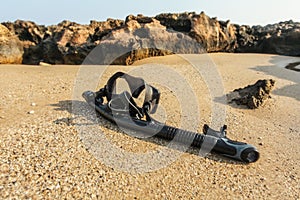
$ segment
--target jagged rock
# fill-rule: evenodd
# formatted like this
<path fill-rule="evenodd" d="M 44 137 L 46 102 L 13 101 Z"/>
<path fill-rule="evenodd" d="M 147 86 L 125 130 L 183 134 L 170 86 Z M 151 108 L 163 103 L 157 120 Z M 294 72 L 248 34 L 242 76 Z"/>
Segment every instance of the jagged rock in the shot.
<path fill-rule="evenodd" d="M 278 34 L 272 36 L 263 40 L 262 45 L 262 52 L 265 53 L 269 53 L 282 55 L 293 56 L 300 56 L 300 30 L 292 30 L 288 32 L 280 35 Z"/>
<path fill-rule="evenodd" d="M 300 56 L 300 23 L 295 22 L 291 21 L 281 22 L 277 24 L 268 25 L 263 27 L 261 26 L 254 26 L 252 27 L 235 25 L 236 29 L 237 41 L 238 45 L 235 51 L 242 53 L 266 53 L 283 55 L 292 56 Z"/>
<path fill-rule="evenodd" d="M 255 84 L 251 85 L 249 85 L 246 87 L 237 89 L 227 95 L 227 100 L 228 98 L 229 103 L 235 102 L 238 105 L 246 105 L 248 108 L 253 109 L 257 108 L 264 104 L 265 101 L 270 98 L 270 94 L 275 85 L 275 81 L 271 79 L 267 80 L 258 80 Z"/>
<path fill-rule="evenodd" d="M 92 43 L 85 43 L 79 46 L 71 46 L 65 49 L 64 51 L 63 62 L 64 64 L 68 64 L 79 65 L 83 63 L 83 62 L 89 54 L 96 46 L 96 44 Z"/>
<path fill-rule="evenodd" d="M 196 38 L 198 42 L 199 42 L 205 46 L 207 52 L 232 52 L 236 46 L 235 26 L 231 25 L 229 21 L 225 22 L 221 22 L 221 23 L 216 19 L 209 18 L 208 16 L 203 13 L 199 14 L 201 15 L 195 15 L 193 16 L 192 27 L 191 32 L 189 33 L 191 36 Z"/>
<path fill-rule="evenodd" d="M 94 33 L 94 30 L 90 26 L 86 25 L 81 25 L 74 22 L 67 21 L 63 21 L 56 26 L 52 26 L 48 28 L 49 36 L 43 40 L 40 46 L 43 52 L 42 61 L 53 64 L 81 64 L 81 63 L 86 55 L 82 56 L 82 53 L 78 50 L 87 43 L 91 42 L 91 37 Z"/>
<path fill-rule="evenodd" d="M 88 53 L 83 53 L 85 52 L 80 50 L 85 48 L 83 47 L 91 41 L 91 35 L 93 35 L 94 31 L 90 26 L 86 25 L 81 25 L 74 22 L 67 21 L 63 21 L 57 25 L 48 26 L 43 39 L 37 46 L 30 46 L 24 55 L 24 62 L 31 64 L 38 64 L 40 61 L 52 64 L 81 64 L 84 59 Z"/>
<path fill-rule="evenodd" d="M 57 25 L 49 27 L 49 32 L 50 32 L 53 39 L 58 45 L 63 46 L 81 45 L 87 42 L 91 39 L 90 36 L 94 34 L 94 30 L 92 29 L 87 25 L 81 25 L 74 22 L 67 21 L 65 20 Z"/>
<path fill-rule="evenodd" d="M 112 19 L 110 18 L 106 20 L 108 21 L 102 22 L 98 22 L 93 20 L 91 21 L 89 26 L 94 30 L 94 33 L 92 37 L 92 40 L 95 41 L 101 40 L 102 38 L 111 32 L 111 30 L 114 30 L 120 28 L 124 25 L 124 20 Z"/>
<path fill-rule="evenodd" d="M 58 49 L 58 45 L 54 38 L 50 38 L 50 37 L 46 39 L 40 44 L 40 48 L 43 53 L 43 57 L 41 59 L 42 62 L 44 62 L 52 64 L 64 64 L 63 61 L 63 55 L 59 48 Z"/>
<path fill-rule="evenodd" d="M 22 44 L 24 52 L 23 57 L 23 63 L 26 64 L 38 64 L 40 60 L 41 60 L 43 56 L 43 52 L 39 46 L 43 40 L 44 37 L 47 32 L 47 27 L 38 25 L 33 22 L 29 21 L 18 20 L 13 23 L 11 22 L 1 23 L 5 26 L 12 32 L 14 32 L 18 37 Z"/>
<path fill-rule="evenodd" d="M 33 22 L 18 20 L 13 23 L 7 22 L 2 24 L 8 28 L 11 32 L 17 35 L 24 50 L 23 59 L 23 64 L 37 64 L 40 62 L 46 62 L 52 64 L 81 64 L 93 49 L 100 44 L 103 51 L 99 59 L 89 57 L 89 62 L 96 59 L 98 61 L 103 58 L 102 63 L 127 64 L 131 64 L 137 60 L 153 56 L 162 56 L 177 53 L 230 52 L 255 53 L 267 53 L 296 56 L 300 56 L 300 23 L 290 21 L 264 26 L 245 26 L 233 25 L 228 21 L 221 21 L 216 18 L 211 18 L 203 13 L 197 14 L 194 12 L 187 12 L 178 14 L 161 14 L 154 17 L 148 17 L 140 14 L 136 16 L 132 15 L 127 16 L 125 21 L 116 19 L 109 19 L 103 22 L 91 21 L 89 25 L 81 25 L 74 22 L 64 21 L 56 25 L 46 27 L 38 25 Z M 21 46 L 17 40 L 10 40 L 5 46 Z M 16 58 L 14 62 L 11 56 L 10 62 L 20 63 L 20 57 Z"/>
<path fill-rule="evenodd" d="M 149 57 L 156 56 L 167 55 L 175 53 L 181 54 L 194 53 L 200 53 L 218 51 L 233 51 L 235 43 L 234 27 L 228 22 L 219 23 L 216 19 L 211 19 L 203 13 L 197 15 L 194 13 L 185 13 L 181 14 L 162 14 L 152 18 L 141 15 L 136 16 L 130 15 L 126 18 L 125 25 L 120 29 L 112 31 L 107 36 L 102 38 L 99 49 L 101 49 L 97 55 L 97 59 L 92 58 L 93 62 L 97 60 L 97 64 L 124 64 L 128 65 L 133 63 L 134 61 Z"/>
<path fill-rule="evenodd" d="M 40 61 L 43 61 L 43 59 L 45 52 L 43 51 L 42 44 L 37 44 L 39 45 L 31 45 L 27 47 L 27 48 L 23 46 L 24 47 L 23 62 L 22 62 L 23 64 L 38 65 Z"/>
<path fill-rule="evenodd" d="M 220 51 L 227 52 L 232 52 L 236 46 L 235 26 L 231 25 L 229 21 L 223 22 L 224 21 L 219 21 L 215 18 L 209 18 L 203 11 L 200 15 L 193 12 L 189 13 L 175 14 L 161 14 L 156 16 L 155 18 L 160 21 L 163 25 L 176 31 L 182 32 L 186 33 L 197 40 L 203 47 L 205 47 L 206 52 L 216 52 Z"/>
<path fill-rule="evenodd" d="M 101 38 L 109 33 L 112 29 L 116 29 L 124 24 L 123 23 L 122 20 L 117 20 L 109 19 L 105 22 L 101 22 L 91 21 L 90 25 L 81 25 L 74 22 L 64 21 L 55 26 L 48 27 L 48 37 L 44 38 L 39 48 L 42 50 L 43 54 L 42 58 L 40 58 L 42 61 L 53 64 L 81 64 L 87 56 L 95 47 Z"/>
<path fill-rule="evenodd" d="M 139 19 L 143 18 L 142 16 L 137 17 L 127 16 L 125 27 L 121 29 L 113 31 L 105 37 L 102 40 L 94 54 L 90 59 L 90 63 L 97 64 L 116 64 L 129 65 L 138 60 L 149 57 L 167 55 L 175 53 L 202 53 L 206 51 L 200 44 L 189 36 L 183 33 L 177 32 L 173 30 L 168 30 L 165 26 L 161 25 L 159 21 L 153 18 L 151 23 L 145 23 L 144 18 L 139 24 Z"/>
<path fill-rule="evenodd" d="M 191 31 L 192 27 L 192 17 L 197 13 L 193 12 L 189 13 L 185 12 L 187 13 L 175 14 L 170 13 L 166 14 L 160 14 L 155 17 L 155 19 L 159 20 L 161 24 L 165 26 L 169 29 L 172 29 L 179 32 L 189 33 Z"/>
<path fill-rule="evenodd" d="M 20 41 L 17 36 L 16 36 L 12 33 L 4 26 L 0 24 L 0 64 L 20 64 L 22 63 L 23 49 L 22 45 Z"/>
<path fill-rule="evenodd" d="M 11 22 L 6 22 L 1 24 L 5 26 L 9 29 L 9 30 L 17 35 L 19 39 L 25 43 L 33 45 L 34 44 L 39 44 L 43 39 L 45 33 L 47 29 L 45 26 L 40 26 L 30 21 L 29 21 L 18 20 L 13 23 Z"/>
<path fill-rule="evenodd" d="M 136 21 L 141 24 L 151 23 L 154 22 L 154 19 L 150 17 L 147 17 L 141 14 L 136 15 L 138 16 L 131 15 L 127 16 L 125 22 L 125 23 L 129 23 L 128 22 L 133 20 Z"/>

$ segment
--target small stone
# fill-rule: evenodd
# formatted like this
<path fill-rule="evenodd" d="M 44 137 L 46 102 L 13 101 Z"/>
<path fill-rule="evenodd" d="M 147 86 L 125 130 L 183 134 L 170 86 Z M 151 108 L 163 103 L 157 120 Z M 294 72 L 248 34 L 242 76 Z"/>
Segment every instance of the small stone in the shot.
<path fill-rule="evenodd" d="M 29 114 L 34 114 L 34 110 L 32 110 L 27 113 Z"/>
<path fill-rule="evenodd" d="M 55 189 L 59 189 L 60 188 L 60 184 L 58 183 L 55 187 Z"/>
<path fill-rule="evenodd" d="M 32 102 L 31 105 L 32 106 L 36 106 L 36 103 Z"/>
<path fill-rule="evenodd" d="M 261 146 L 263 146 L 263 143 L 261 142 L 258 144 Z"/>
<path fill-rule="evenodd" d="M 39 64 L 41 66 L 51 66 L 51 64 L 44 62 L 41 61 Z"/>
<path fill-rule="evenodd" d="M 265 181 L 267 179 L 265 177 L 261 177 L 260 179 L 261 181 Z"/>
<path fill-rule="evenodd" d="M 259 140 L 262 140 L 262 137 L 258 137 Z"/>
<path fill-rule="evenodd" d="M 296 180 L 296 179 L 295 175 L 290 175 L 290 177 L 292 180 Z"/>

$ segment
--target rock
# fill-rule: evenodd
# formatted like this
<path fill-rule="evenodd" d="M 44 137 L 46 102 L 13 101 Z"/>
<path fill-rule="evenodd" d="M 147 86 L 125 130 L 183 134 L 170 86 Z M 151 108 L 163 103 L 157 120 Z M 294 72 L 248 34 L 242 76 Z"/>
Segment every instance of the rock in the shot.
<path fill-rule="evenodd" d="M 206 51 L 198 42 L 186 34 L 172 30 L 168 30 L 165 26 L 161 25 L 159 21 L 155 19 L 150 23 L 139 23 L 138 19 L 142 18 L 130 16 L 131 17 L 127 17 L 125 26 L 121 29 L 115 30 L 106 36 L 102 38 L 101 42 L 97 48 L 89 58 L 88 64 L 114 64 L 129 65 L 138 60 L 150 57 L 167 55 L 177 53 L 202 53 Z M 144 22 L 148 20 L 141 20 Z"/>
<path fill-rule="evenodd" d="M 89 27 L 91 27 L 94 31 L 94 35 L 93 33 L 92 40 L 93 42 L 101 40 L 102 38 L 108 34 L 113 30 L 115 30 L 121 28 L 124 24 L 124 20 L 114 19 L 109 18 L 107 21 L 103 22 L 99 22 L 92 20 L 90 23 Z"/>
<path fill-rule="evenodd" d="M 133 20 L 136 21 L 141 24 L 151 23 L 154 22 L 154 19 L 150 17 L 147 17 L 141 14 L 136 15 L 138 16 L 131 15 L 127 16 L 125 21 L 126 25 L 128 22 Z"/>
<path fill-rule="evenodd" d="M 4 26 L 0 24 L 0 64 L 18 64 L 22 63 L 23 52 L 23 48 L 21 43 L 19 39 Z"/>
<path fill-rule="evenodd" d="M 174 30 L 181 32 L 186 33 L 196 40 L 205 48 L 206 52 L 215 52 L 219 51 L 228 52 L 232 52 L 236 46 L 235 26 L 228 21 L 225 22 L 210 18 L 203 12 L 199 15 L 193 12 L 189 13 L 175 14 L 162 14 L 155 17 L 158 20 L 165 26 Z"/>
<path fill-rule="evenodd" d="M 43 55 L 42 49 L 39 46 L 43 40 L 44 36 L 47 35 L 47 27 L 35 24 L 34 22 L 28 21 L 18 20 L 13 23 L 10 22 L 2 23 L 5 26 L 12 32 L 16 34 L 21 42 L 22 45 L 24 50 L 23 59 L 23 63 L 26 64 L 38 64 L 41 59 L 42 59 Z"/>
<path fill-rule="evenodd" d="M 31 45 L 26 48 L 27 47 L 24 47 L 23 62 L 23 64 L 38 65 L 43 58 L 44 53 L 41 44 L 37 44 L 39 45 Z"/>
<path fill-rule="evenodd" d="M 59 48 L 57 43 L 53 37 L 50 37 L 42 41 L 42 43 L 37 47 L 41 50 L 40 51 L 42 54 L 40 58 L 40 61 L 45 62 L 51 64 L 64 64 L 63 61 L 63 55 Z"/>
<path fill-rule="evenodd" d="M 205 47 L 207 52 L 232 52 L 236 46 L 236 44 L 235 27 L 229 23 L 229 21 L 220 23 L 218 20 L 209 18 L 208 16 L 203 13 L 199 14 L 201 15 L 195 15 L 193 16 L 192 27 L 191 31 L 189 34 Z"/>
<path fill-rule="evenodd" d="M 265 181 L 267 179 L 265 177 L 261 177 L 260 179 L 261 181 Z"/>
<path fill-rule="evenodd" d="M 234 35 L 231 34 L 234 27 L 227 22 L 219 22 L 215 19 L 211 19 L 202 12 L 199 16 L 195 13 L 183 13 L 181 14 L 162 14 L 155 17 L 147 17 L 140 14 L 136 16 L 131 15 L 127 16 L 125 21 L 113 19 L 108 19 L 104 22 L 91 21 L 90 25 L 82 25 L 72 22 L 64 21 L 54 26 L 45 27 L 37 25 L 32 22 L 26 22 L 18 20 L 14 23 L 6 23 L 5 25 L 15 32 L 24 43 L 23 45 L 25 50 L 23 63 L 28 64 L 38 64 L 42 62 L 53 64 L 81 64 L 89 53 L 100 43 L 107 54 L 102 63 L 125 64 L 132 64 L 134 61 L 153 56 L 161 56 L 176 53 L 199 53 L 221 51 L 233 51 L 234 45 Z M 127 55 L 120 55 L 112 61 L 107 61 L 108 58 L 119 53 L 117 49 Z"/>
<path fill-rule="evenodd" d="M 12 55 L 23 53 L 22 60 L 23 64 L 32 64 L 36 65 L 42 62 L 53 64 L 81 64 L 94 48 L 100 44 L 104 55 L 102 63 L 125 64 L 132 64 L 134 61 L 148 57 L 168 55 L 174 53 L 194 53 L 217 52 L 264 53 L 268 53 L 295 56 L 300 56 L 300 23 L 291 21 L 277 23 L 265 26 L 232 25 L 229 21 L 221 21 L 216 18 L 210 18 L 204 12 L 197 14 L 194 12 L 186 12 L 184 13 L 174 14 L 170 13 L 164 14 L 160 14 L 154 17 L 148 17 L 140 14 L 136 16 L 132 15 L 127 16 L 125 21 L 117 19 L 108 19 L 103 22 L 91 21 L 89 25 L 82 25 L 74 22 L 66 21 L 48 27 L 35 24 L 34 22 L 18 20 L 12 23 L 10 22 L 2 23 L 12 34 L 18 36 L 20 43 L 16 38 L 11 40 L 7 40 L 4 46 L 8 47 L 4 51 L 10 55 L 5 62 L 16 63 L 21 63 L 20 55 L 12 59 Z M 98 63 L 100 58 L 90 58 L 85 62 L 92 63 Z M 118 56 L 119 57 L 107 59 L 111 56 Z M 10 47 L 18 47 L 18 50 Z"/>
<path fill-rule="evenodd" d="M 156 16 L 155 19 L 159 20 L 161 24 L 165 26 L 169 29 L 172 29 L 179 32 L 183 32 L 188 33 L 191 31 L 192 27 L 192 17 L 197 13 L 192 12 L 190 13 L 172 14 L 173 13 L 165 14 L 161 14 Z"/>
<path fill-rule="evenodd" d="M 236 27 L 237 45 L 236 52 L 247 53 L 264 53 L 284 55 L 291 56 L 300 56 L 300 23 L 291 21 L 282 22 L 275 24 L 271 24 L 263 27 L 261 26 L 252 26 L 254 27 L 234 25 Z"/>
<path fill-rule="evenodd" d="M 44 62 L 39 62 L 39 65 L 42 66 L 51 66 L 51 64 Z"/>
<path fill-rule="evenodd" d="M 12 32 L 16 34 L 20 40 L 28 44 L 34 45 L 38 44 L 42 41 L 47 29 L 45 26 L 41 26 L 34 23 L 35 22 L 28 21 L 18 20 L 13 23 L 9 22 L 3 23 L 1 23 L 5 26 Z"/>
<path fill-rule="evenodd" d="M 56 26 L 52 26 L 48 28 L 50 33 L 46 39 L 45 37 L 40 47 L 44 53 L 41 61 L 53 64 L 81 64 L 87 54 L 81 53 L 85 51 L 78 51 L 85 48 L 83 46 L 91 40 L 91 36 L 95 31 L 87 25 L 81 25 L 74 22 L 67 21 L 63 21 Z"/>
<path fill-rule="evenodd" d="M 57 44 L 61 46 L 65 46 L 80 45 L 86 43 L 90 38 L 90 34 L 92 34 L 95 32 L 87 25 L 81 25 L 74 22 L 67 21 L 63 21 L 56 26 L 52 26 L 48 28 L 51 30 L 52 36 L 52 37 Z"/>
<path fill-rule="evenodd" d="M 229 103 L 234 102 L 238 105 L 246 105 L 248 108 L 253 109 L 257 108 L 264 104 L 264 103 L 270 96 L 271 91 L 274 87 L 275 85 L 275 81 L 271 79 L 269 80 L 259 80 L 253 85 L 248 85 L 247 87 L 234 90 L 233 92 L 227 95 L 227 100 L 228 98 Z"/>
<path fill-rule="evenodd" d="M 34 114 L 35 113 L 34 110 L 32 110 L 27 113 L 29 114 Z"/>

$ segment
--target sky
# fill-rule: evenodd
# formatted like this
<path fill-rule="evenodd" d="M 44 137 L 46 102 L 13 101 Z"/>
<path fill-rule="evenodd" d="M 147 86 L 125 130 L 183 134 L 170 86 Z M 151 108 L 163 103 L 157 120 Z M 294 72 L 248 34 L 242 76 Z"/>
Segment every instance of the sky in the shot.
<path fill-rule="evenodd" d="M 154 16 L 161 13 L 169 13 L 190 12 L 194 11 L 197 13 L 204 11 L 209 17 L 216 17 L 220 20 L 229 20 L 233 23 L 252 25 L 263 25 L 291 20 L 300 22 L 300 0 L 251 0 L 247 1 L 243 0 L 158 0 L 86 0 L 50 0 L 46 1 L 40 0 L 7 0 L 1 3 L 1 7 L 0 22 L 14 21 L 18 19 L 34 21 L 38 24 L 50 25 L 59 23 L 64 20 L 74 21 L 83 24 L 89 24 L 90 20 L 104 21 L 108 18 L 124 19 L 128 14 L 142 14 L 146 16 Z"/>

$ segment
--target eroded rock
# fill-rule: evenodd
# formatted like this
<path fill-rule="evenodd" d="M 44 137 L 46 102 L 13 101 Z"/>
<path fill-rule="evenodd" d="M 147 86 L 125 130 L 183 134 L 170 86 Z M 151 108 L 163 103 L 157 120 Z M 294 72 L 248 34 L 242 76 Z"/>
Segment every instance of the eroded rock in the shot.
<path fill-rule="evenodd" d="M 157 20 L 153 18 L 151 23 L 143 23 L 148 21 L 143 19 L 140 24 L 138 18 L 132 17 L 128 17 L 124 28 L 113 31 L 110 34 L 103 38 L 96 50 L 97 54 L 91 57 L 96 57 L 97 61 L 92 62 L 99 64 L 114 64 L 129 65 L 138 60 L 155 56 L 162 56 L 177 53 L 183 54 L 190 53 L 201 53 L 205 52 L 204 47 L 191 37 L 183 33 L 168 29 Z"/>
<path fill-rule="evenodd" d="M 5 62 L 19 63 L 22 59 L 24 64 L 36 64 L 43 62 L 54 64 L 81 64 L 96 46 L 102 45 L 103 51 L 100 57 L 103 63 L 107 64 L 111 61 L 114 64 L 132 64 L 134 61 L 154 56 L 159 56 L 168 55 L 174 53 L 195 53 L 218 52 L 264 53 L 266 53 L 295 56 L 300 56 L 300 23 L 290 21 L 264 26 L 258 26 L 234 25 L 227 21 L 221 21 L 216 18 L 210 18 L 203 12 L 199 14 L 192 12 L 186 12 L 177 14 L 172 13 L 166 14 L 160 14 L 154 17 L 148 17 L 140 14 L 136 16 L 132 15 L 127 16 L 125 21 L 117 19 L 108 19 L 103 22 L 91 21 L 89 25 L 82 25 L 74 22 L 66 21 L 48 27 L 35 24 L 34 22 L 18 20 L 12 23 L 10 22 L 2 23 L 13 34 L 17 35 L 21 42 L 22 50 L 11 47 L 21 46 L 16 39 L 2 41 L 0 45 L 7 47 L 5 50 L 10 56 Z M 21 60 L 19 55 L 12 59 L 12 55 L 16 55 L 25 50 Z M 89 57 L 90 61 L 96 59 Z M 90 63 L 98 63 L 99 57 L 96 62 Z M 124 55 L 120 55 L 123 51 Z"/>
<path fill-rule="evenodd" d="M 92 35 L 92 39 L 94 42 L 97 41 L 101 40 L 102 38 L 108 34 L 113 30 L 119 29 L 119 28 L 123 27 L 124 23 L 125 23 L 124 20 L 114 19 L 109 18 L 109 19 L 106 20 L 108 21 L 100 22 L 92 20 L 89 26 L 94 30 L 94 34 Z"/>
<path fill-rule="evenodd" d="M 300 22 L 287 21 L 286 22 L 282 22 L 274 24 L 263 26 L 254 26 L 252 27 L 243 25 L 243 26 L 236 25 L 237 47 L 235 51 L 243 53 L 264 53 L 284 55 L 291 56 L 300 56 Z"/>
<path fill-rule="evenodd" d="M 275 81 L 271 79 L 267 80 L 258 80 L 255 84 L 246 86 L 245 88 L 240 88 L 235 90 L 227 95 L 227 100 L 228 98 L 229 103 L 235 102 L 238 105 L 244 105 L 251 109 L 253 109 L 257 108 L 261 106 L 265 103 L 265 101 L 271 97 L 270 94 L 275 85 Z"/>
<path fill-rule="evenodd" d="M 161 14 L 154 17 L 161 22 L 160 23 L 170 29 L 180 32 L 186 33 L 198 42 L 204 47 L 206 52 L 233 52 L 236 46 L 235 26 L 228 21 L 224 22 L 223 21 L 219 21 L 215 18 L 210 18 L 203 12 L 200 14 L 196 14 L 197 13 L 193 12 L 188 13 L 174 14 Z"/>
<path fill-rule="evenodd" d="M 24 42 L 24 45 L 34 45 L 38 44 L 42 41 L 47 30 L 47 27 L 39 25 L 36 24 L 36 23 L 29 21 L 17 20 L 14 22 L 6 22 L 1 24 L 5 26 L 12 32 L 15 33 L 22 42 Z"/>
<path fill-rule="evenodd" d="M 20 64 L 22 63 L 23 51 L 23 47 L 20 41 L 16 35 L 15 37 L 15 34 L 11 32 L 4 26 L 0 24 L 0 64 Z"/>

